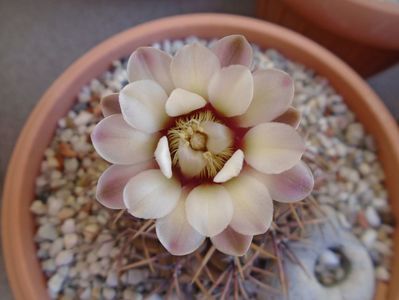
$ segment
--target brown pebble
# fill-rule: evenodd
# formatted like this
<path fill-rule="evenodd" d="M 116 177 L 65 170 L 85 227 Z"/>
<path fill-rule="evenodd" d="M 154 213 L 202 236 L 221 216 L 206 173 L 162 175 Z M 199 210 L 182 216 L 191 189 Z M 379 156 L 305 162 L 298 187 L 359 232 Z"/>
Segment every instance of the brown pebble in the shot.
<path fill-rule="evenodd" d="M 77 155 L 76 151 L 73 150 L 70 144 L 66 143 L 60 143 L 59 146 L 59 152 L 62 156 L 70 158 L 75 158 Z"/>

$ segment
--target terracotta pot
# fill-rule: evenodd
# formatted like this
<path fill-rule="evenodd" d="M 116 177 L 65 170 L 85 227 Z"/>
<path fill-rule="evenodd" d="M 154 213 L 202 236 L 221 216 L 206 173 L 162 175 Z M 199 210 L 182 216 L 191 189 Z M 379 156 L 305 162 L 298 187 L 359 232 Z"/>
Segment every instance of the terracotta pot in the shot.
<path fill-rule="evenodd" d="M 173 17 L 151 22 L 128 30 L 109 39 L 90 51 L 68 68 L 53 84 L 44 95 L 30 116 L 19 138 L 10 163 L 4 188 L 2 216 L 2 234 L 5 259 L 8 277 L 16 300 L 42 300 L 48 298 L 46 291 L 45 282 L 36 254 L 36 248 L 33 240 L 35 228 L 33 217 L 29 210 L 30 205 L 33 200 L 35 179 L 38 173 L 44 151 L 53 136 L 57 120 L 65 115 L 72 105 L 82 86 L 105 71 L 110 65 L 111 61 L 128 55 L 137 47 L 167 38 L 172 39 L 195 35 L 205 38 L 219 37 L 235 33 L 243 34 L 251 41 L 263 47 L 272 47 L 278 49 L 289 58 L 300 62 L 329 79 L 331 83 L 344 97 L 350 107 L 371 134 L 375 137 L 380 149 L 379 155 L 387 176 L 387 186 L 395 213 L 399 218 L 399 187 L 396 181 L 399 164 L 399 135 L 395 122 L 380 100 L 365 82 L 360 78 L 345 64 L 329 52 L 307 39 L 284 28 L 261 21 L 244 17 L 214 14 L 199 14 Z M 378 299 L 385 299 L 386 292 L 391 300 L 399 297 L 399 259 L 393 259 L 393 271 L 391 285 L 381 284 L 378 290 Z M 396 229 L 395 244 L 398 255 L 399 235 Z"/>
<path fill-rule="evenodd" d="M 367 76 L 377 72 L 399 60 L 399 4 L 376 0 L 283 0 L 279 1 L 271 0 L 258 0 L 257 15 L 262 18 L 285 26 L 303 34 L 321 44 L 335 53 L 357 70 L 360 74 Z"/>

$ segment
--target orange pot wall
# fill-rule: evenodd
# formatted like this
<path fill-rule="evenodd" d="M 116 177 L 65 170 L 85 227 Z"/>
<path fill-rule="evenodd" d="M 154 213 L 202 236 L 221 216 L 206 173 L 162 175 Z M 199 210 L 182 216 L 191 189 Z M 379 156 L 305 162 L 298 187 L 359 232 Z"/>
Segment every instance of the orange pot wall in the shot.
<path fill-rule="evenodd" d="M 214 14 L 199 14 L 167 18 L 145 24 L 128 30 L 109 39 L 90 51 L 68 68 L 52 85 L 43 96 L 26 123 L 14 150 L 9 166 L 3 193 L 2 224 L 2 238 L 8 276 L 16 300 L 39 300 L 48 299 L 44 279 L 36 255 L 35 245 L 33 239 L 35 229 L 32 216 L 29 209 L 34 193 L 34 184 L 39 168 L 43 153 L 51 139 L 58 119 L 65 115 L 75 100 L 80 88 L 93 78 L 98 76 L 108 68 L 111 61 L 128 55 L 137 47 L 167 38 L 172 39 L 195 35 L 205 38 L 220 37 L 225 35 L 237 33 L 245 35 L 249 40 L 263 47 L 274 47 L 290 58 L 296 60 L 313 69 L 330 80 L 331 84 L 345 97 L 347 103 L 367 129 L 376 139 L 380 149 L 379 155 L 387 176 L 387 185 L 396 217 L 399 217 L 399 187 L 396 180 L 399 167 L 399 134 L 395 122 L 380 100 L 362 79 L 340 60 L 327 51 L 306 38 L 278 26 L 244 17 Z M 386 293 L 390 300 L 399 299 L 399 258 L 394 261 L 391 285 L 379 284 L 376 299 L 386 299 Z M 399 256 L 399 231 L 396 229 L 395 244 L 395 254 Z"/>
<path fill-rule="evenodd" d="M 257 0 L 257 13 L 259 17 L 292 29 L 316 41 L 333 52 L 344 60 L 363 76 L 369 76 L 399 61 L 399 4 L 386 2 L 379 0 L 284 0 L 277 1 L 273 0 Z"/>

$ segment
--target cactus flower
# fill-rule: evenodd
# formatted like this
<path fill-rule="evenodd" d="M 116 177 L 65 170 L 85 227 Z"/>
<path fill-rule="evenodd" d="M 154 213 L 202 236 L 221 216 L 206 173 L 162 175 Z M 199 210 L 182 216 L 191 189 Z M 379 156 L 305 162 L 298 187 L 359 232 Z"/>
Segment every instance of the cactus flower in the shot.
<path fill-rule="evenodd" d="M 251 243 L 253 236 L 265 233 L 270 228 L 273 218 L 273 200 L 288 203 L 301 200 L 308 196 L 313 187 L 313 176 L 309 169 L 301 160 L 306 145 L 296 130 L 300 119 L 300 113 L 291 106 L 294 94 L 294 82 L 284 71 L 273 69 L 251 71 L 252 57 L 252 47 L 242 35 L 231 35 L 218 40 L 210 49 L 198 43 L 184 46 L 172 57 L 163 51 L 149 47 L 138 48 L 130 57 L 127 68 L 129 82 L 119 93 L 107 96 L 101 101 L 104 119 L 97 124 L 91 135 L 93 144 L 99 155 L 112 164 L 100 177 L 97 188 L 97 200 L 110 209 L 125 209 L 135 217 L 145 219 L 156 219 L 156 234 L 162 245 L 173 255 L 184 255 L 194 252 L 208 237 L 218 250 L 229 255 L 239 256 L 245 254 Z"/>

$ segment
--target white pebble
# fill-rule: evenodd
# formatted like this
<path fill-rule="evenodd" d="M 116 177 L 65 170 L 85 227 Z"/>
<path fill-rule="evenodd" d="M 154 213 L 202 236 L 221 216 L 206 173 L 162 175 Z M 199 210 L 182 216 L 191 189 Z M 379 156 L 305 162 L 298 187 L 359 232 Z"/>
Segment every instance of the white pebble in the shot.
<path fill-rule="evenodd" d="M 40 226 L 38 231 L 37 236 L 40 240 L 55 240 L 58 236 L 58 234 L 56 228 L 51 224 L 45 224 L 41 226 Z"/>
<path fill-rule="evenodd" d="M 327 250 L 323 252 L 320 256 L 320 262 L 324 265 L 330 268 L 338 267 L 340 264 L 340 259 L 338 255 L 332 251 L 328 249 Z"/>
<path fill-rule="evenodd" d="M 44 205 L 42 201 L 38 200 L 35 200 L 32 204 L 30 208 L 30 211 L 34 213 L 36 215 L 41 215 L 45 214 L 46 210 L 46 206 Z"/>
<path fill-rule="evenodd" d="M 51 294 L 56 295 L 59 293 L 62 287 L 63 283 L 65 279 L 65 276 L 63 276 L 60 274 L 56 273 L 50 278 L 47 284 L 48 284 L 48 287 Z"/>
<path fill-rule="evenodd" d="M 66 219 L 61 227 L 61 230 L 64 234 L 68 234 L 76 232 L 75 231 L 75 220 L 73 219 Z"/>
<path fill-rule="evenodd" d="M 100 258 L 109 256 L 114 244 L 113 241 L 109 241 L 111 242 L 106 242 L 102 244 L 97 253 L 97 256 L 100 257 Z"/>
<path fill-rule="evenodd" d="M 104 299 L 109 300 L 115 299 L 116 293 L 114 289 L 106 288 L 105 289 L 104 287 L 103 292 Z"/>
<path fill-rule="evenodd" d="M 57 266 L 61 266 L 70 264 L 73 260 L 73 254 L 71 251 L 67 250 L 62 250 L 64 251 L 59 252 L 57 256 L 56 257 L 55 262 Z"/>
<path fill-rule="evenodd" d="M 86 125 L 88 123 L 93 119 L 93 115 L 92 114 L 88 112 L 83 110 L 84 111 L 81 111 L 77 117 L 73 120 L 76 126 Z"/>
<path fill-rule="evenodd" d="M 109 273 L 108 274 L 106 280 L 106 284 L 111 287 L 116 287 L 118 284 L 118 276 L 115 272 L 111 272 Z"/>
<path fill-rule="evenodd" d="M 66 249 L 71 249 L 77 245 L 78 241 L 78 235 L 74 233 L 69 233 L 64 236 L 64 244 Z"/>
<path fill-rule="evenodd" d="M 381 220 L 377 212 L 374 207 L 370 206 L 368 206 L 365 211 L 365 215 L 370 226 L 371 225 L 373 227 L 377 227 L 381 225 Z"/>
<path fill-rule="evenodd" d="M 380 266 L 376 268 L 376 278 L 379 280 L 388 282 L 390 278 L 390 275 L 387 269 L 381 266 Z"/>
<path fill-rule="evenodd" d="M 368 229 L 362 234 L 361 239 L 363 243 L 367 248 L 371 248 L 371 247 L 375 242 L 377 238 L 378 234 L 377 233 L 374 229 Z"/>
<path fill-rule="evenodd" d="M 48 214 L 51 216 L 55 216 L 60 211 L 63 206 L 63 202 L 61 199 L 53 197 L 49 197 L 48 202 Z"/>

